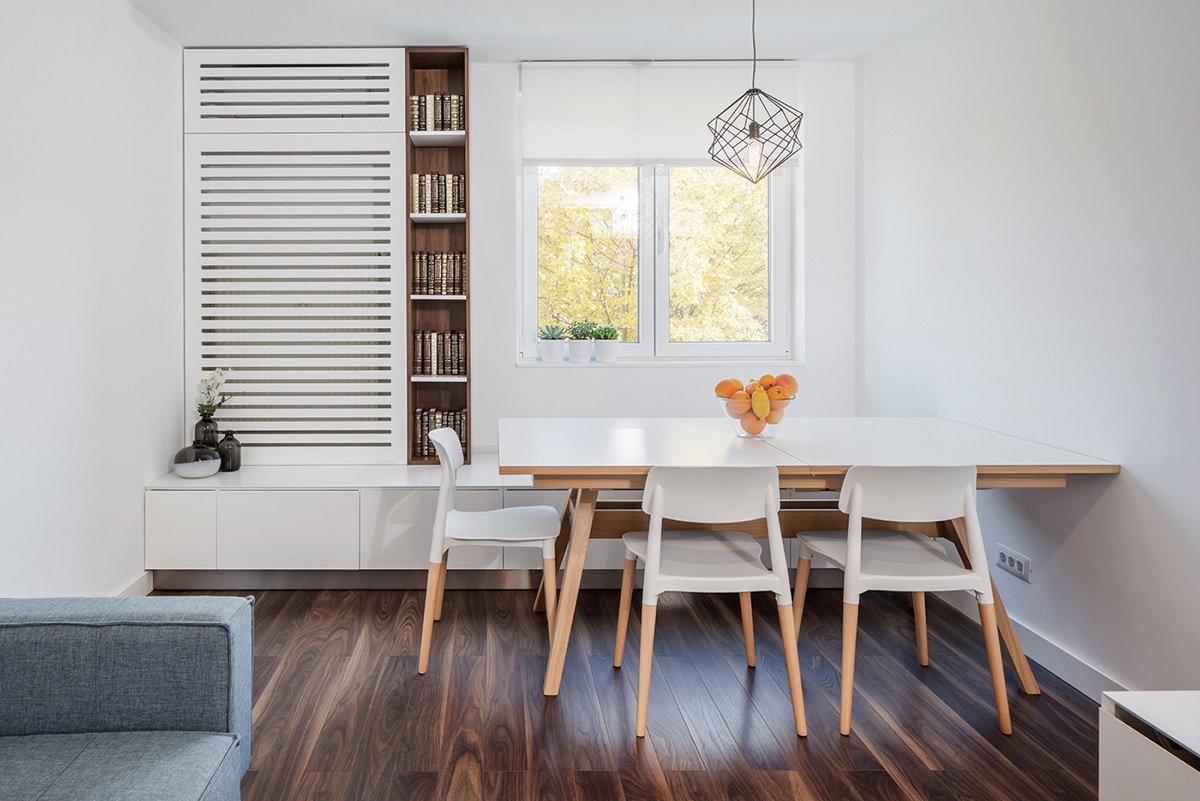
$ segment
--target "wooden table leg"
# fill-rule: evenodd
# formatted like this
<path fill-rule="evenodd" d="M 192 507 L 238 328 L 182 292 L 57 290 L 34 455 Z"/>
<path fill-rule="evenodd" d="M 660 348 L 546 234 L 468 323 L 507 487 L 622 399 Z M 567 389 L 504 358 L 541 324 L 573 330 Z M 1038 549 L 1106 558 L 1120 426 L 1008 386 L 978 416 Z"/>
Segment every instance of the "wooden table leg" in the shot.
<path fill-rule="evenodd" d="M 558 695 L 578 595 L 580 587 L 587 546 L 595 510 L 598 491 L 593 489 L 580 489 L 571 531 L 571 536 L 556 616 L 555 632 L 550 646 L 543 692 L 548 696 Z"/>
<path fill-rule="evenodd" d="M 1039 686 L 1021 646 L 1014 627 L 1007 613 L 1000 595 L 993 580 L 991 580 L 994 606 L 1000 637 L 1011 660 L 1021 688 L 1028 695 L 1040 695 Z M 961 518 L 938 523 L 939 534 L 951 541 L 957 549 L 964 564 L 969 567 L 970 560 L 965 547 L 966 537 L 965 522 Z"/>
<path fill-rule="evenodd" d="M 567 502 L 560 525 L 560 531 L 555 543 L 555 565 L 561 565 L 570 535 L 573 509 L 579 490 L 571 490 Z M 544 578 L 539 583 L 533 607 L 534 611 L 544 611 L 545 607 L 544 586 Z"/>

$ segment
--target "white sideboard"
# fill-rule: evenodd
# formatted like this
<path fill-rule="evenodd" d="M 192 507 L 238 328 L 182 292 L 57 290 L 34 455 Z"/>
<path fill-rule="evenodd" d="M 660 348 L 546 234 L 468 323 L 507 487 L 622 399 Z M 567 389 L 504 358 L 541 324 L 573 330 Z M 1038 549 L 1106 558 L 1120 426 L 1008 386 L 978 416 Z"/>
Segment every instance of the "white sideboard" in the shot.
<path fill-rule="evenodd" d="M 183 479 L 171 473 L 152 482 L 145 487 L 145 568 L 152 570 L 365 570 L 425 569 L 427 565 L 441 469 L 436 466 L 379 465 L 375 466 L 253 466 L 203 479 Z M 527 477 L 499 475 L 493 454 L 478 455 L 459 471 L 458 509 L 476 510 L 539 504 L 565 508 L 567 491 L 533 490 Z M 461 569 L 541 568 L 538 553 L 526 548 L 465 547 L 456 550 L 450 567 Z M 589 554 L 589 566 L 620 568 L 621 551 L 602 547 Z"/>
<path fill-rule="evenodd" d="M 1194 801 L 1200 798 L 1200 691 L 1130 691 L 1104 693 L 1100 713 L 1099 801 Z"/>

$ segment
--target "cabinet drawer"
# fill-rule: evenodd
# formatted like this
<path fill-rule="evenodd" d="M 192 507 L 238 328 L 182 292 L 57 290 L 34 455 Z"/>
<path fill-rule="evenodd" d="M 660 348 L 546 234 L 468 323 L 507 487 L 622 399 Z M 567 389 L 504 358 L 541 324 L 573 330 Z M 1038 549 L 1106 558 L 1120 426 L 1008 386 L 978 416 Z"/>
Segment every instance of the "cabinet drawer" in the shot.
<path fill-rule="evenodd" d="M 272 491 L 221 491 L 217 493 L 217 569 L 357 569 L 359 565 L 359 492 L 354 490 Z"/>
<path fill-rule="evenodd" d="M 216 493 L 209 491 L 164 491 L 146 490 L 145 495 L 145 568 L 169 570 L 211 570 L 216 568 Z"/>
<path fill-rule="evenodd" d="M 427 569 L 429 562 L 433 523 L 439 493 L 435 490 L 392 490 L 364 489 L 360 492 L 361 508 L 360 539 L 361 569 Z M 450 569 L 477 569 L 500 568 L 502 564 L 502 548 L 459 546 L 452 549 L 448 564 Z M 457 508 L 466 511 L 483 511 L 501 508 L 501 490 L 470 490 L 458 489 L 456 493 Z"/>

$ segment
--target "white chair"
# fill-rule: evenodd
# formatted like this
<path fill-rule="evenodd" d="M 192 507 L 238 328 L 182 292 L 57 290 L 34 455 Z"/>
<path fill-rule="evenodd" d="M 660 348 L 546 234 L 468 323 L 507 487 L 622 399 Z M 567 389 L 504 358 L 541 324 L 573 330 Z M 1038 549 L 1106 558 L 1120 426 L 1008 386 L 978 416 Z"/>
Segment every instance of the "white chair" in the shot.
<path fill-rule="evenodd" d="M 556 602 L 557 567 L 555 557 L 555 542 L 560 530 L 560 514 L 551 506 L 532 506 L 473 512 L 455 510 L 456 474 L 464 459 L 461 443 L 453 429 L 441 428 L 430 432 L 429 437 L 437 452 L 442 472 L 438 501 L 434 522 L 422 629 L 418 672 L 423 675 L 427 669 L 433 623 L 441 618 L 448 550 L 455 545 L 527 546 L 542 549 L 546 614 L 549 632 L 553 633 Z"/>
<path fill-rule="evenodd" d="M 854 466 L 846 474 L 839 501 L 839 509 L 850 517 L 847 531 L 800 533 L 794 631 L 798 638 L 812 556 L 820 555 L 844 570 L 843 636 L 840 717 L 840 733 L 848 736 L 850 728 L 859 597 L 872 589 L 911 592 L 916 618 L 918 655 L 922 666 L 929 665 L 925 625 L 924 591 L 973 591 L 978 602 L 1001 732 L 1008 735 L 1012 732 L 990 578 L 976 507 L 976 468 L 972 466 L 932 467 L 894 467 Z M 909 524 L 964 519 L 970 568 L 964 568 L 944 549 L 943 542 L 913 531 L 863 530 L 863 518 Z"/>
<path fill-rule="evenodd" d="M 773 467 L 653 467 L 647 475 L 642 507 L 650 517 L 650 530 L 623 534 L 626 553 L 613 666 L 620 667 L 626 633 L 634 572 L 638 559 L 645 563 L 636 726 L 636 736 L 645 737 L 657 601 L 659 594 L 669 591 L 721 593 L 734 591 L 741 595 L 748 664 L 754 665 L 753 643 L 749 620 L 749 592 L 770 591 L 776 595 L 797 735 L 807 735 L 788 574 L 778 515 L 780 504 L 778 471 Z M 765 518 L 773 569 L 768 569 L 761 560 L 761 545 L 747 533 L 734 531 L 663 531 L 663 520 L 718 525 Z"/>

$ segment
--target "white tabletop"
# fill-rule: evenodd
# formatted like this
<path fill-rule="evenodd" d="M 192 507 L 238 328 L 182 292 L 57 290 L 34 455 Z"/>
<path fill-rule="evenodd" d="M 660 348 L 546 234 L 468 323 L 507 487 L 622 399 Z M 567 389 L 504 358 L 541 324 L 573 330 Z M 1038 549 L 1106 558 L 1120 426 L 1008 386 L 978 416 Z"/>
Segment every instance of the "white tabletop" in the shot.
<path fill-rule="evenodd" d="M 907 466 L 976 465 L 982 468 L 1058 467 L 1071 468 L 1070 472 L 1088 472 L 1088 468 L 1096 468 L 1096 472 L 1109 472 L 1116 466 L 1109 462 L 1051 446 L 969 425 L 939 418 L 853 417 L 810 418 L 797 417 L 784 420 L 771 444 L 815 468 L 832 467 L 842 470 L 852 465 Z"/>
<path fill-rule="evenodd" d="M 939 418 L 792 418 L 784 421 L 775 438 L 760 440 L 738 437 L 726 420 L 714 418 L 503 418 L 499 420 L 499 473 L 541 476 L 593 476 L 644 473 L 653 465 L 774 465 L 794 480 L 803 473 L 818 483 L 832 476 L 827 485 L 837 487 L 839 477 L 850 465 L 937 465 L 970 464 L 980 466 L 981 486 L 1062 486 L 1068 473 L 1119 473 L 1119 465 L 1059 448 Z"/>
<path fill-rule="evenodd" d="M 803 462 L 771 446 L 767 441 L 737 437 L 728 422 L 714 418 L 503 418 L 499 420 L 499 456 L 501 473 L 537 472 L 549 469 L 567 469 L 580 474 L 647 470 L 654 465 L 693 466 L 715 465 L 752 466 L 773 465 L 782 468 L 805 469 Z"/>

